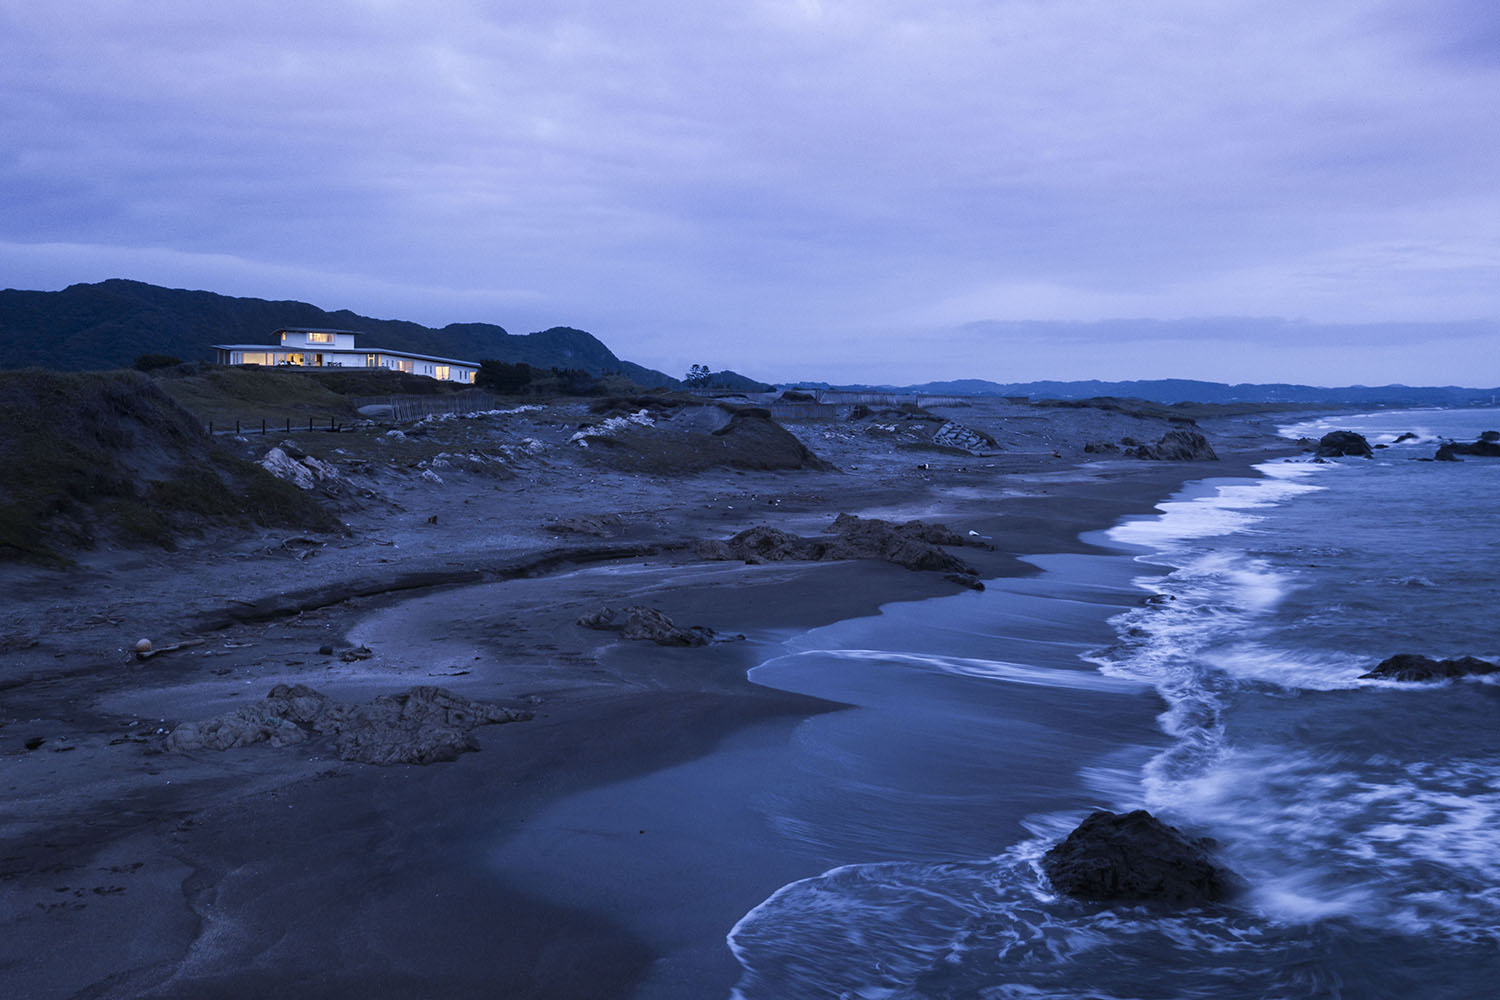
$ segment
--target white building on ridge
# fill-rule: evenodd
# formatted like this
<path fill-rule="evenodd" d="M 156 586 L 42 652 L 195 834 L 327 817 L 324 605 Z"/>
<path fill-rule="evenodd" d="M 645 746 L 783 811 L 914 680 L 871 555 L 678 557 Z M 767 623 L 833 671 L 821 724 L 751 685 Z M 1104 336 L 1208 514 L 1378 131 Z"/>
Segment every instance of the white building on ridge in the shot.
<path fill-rule="evenodd" d="M 356 331 L 306 328 L 287 328 L 276 331 L 279 345 L 215 345 L 218 363 L 230 365 L 379 368 L 408 372 L 441 380 L 472 384 L 479 367 L 477 362 L 430 356 L 372 347 L 355 348 Z"/>

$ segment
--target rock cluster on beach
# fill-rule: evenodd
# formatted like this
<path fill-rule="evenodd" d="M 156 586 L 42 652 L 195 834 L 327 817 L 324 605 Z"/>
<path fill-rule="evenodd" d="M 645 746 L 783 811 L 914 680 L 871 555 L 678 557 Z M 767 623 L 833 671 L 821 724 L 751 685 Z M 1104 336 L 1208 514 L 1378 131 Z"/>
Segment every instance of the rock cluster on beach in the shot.
<path fill-rule="evenodd" d="M 943 524 L 914 520 L 901 523 L 840 513 L 831 525 L 832 536 L 809 538 L 764 525 L 749 528 L 725 540 L 700 541 L 694 550 L 699 558 L 711 560 L 737 560 L 751 563 L 785 561 L 829 561 L 855 559 L 880 559 L 912 570 L 944 572 L 969 586 L 977 585 L 978 570 L 943 548 L 985 544 L 964 537 Z"/>
<path fill-rule="evenodd" d="M 1424 682 L 1500 672 L 1500 665 L 1471 656 L 1439 660 L 1417 654 L 1398 654 L 1385 659 L 1369 672 L 1361 675 L 1361 679 L 1377 679 L 1407 682 Z"/>
<path fill-rule="evenodd" d="M 609 606 L 580 617 L 576 623 L 582 627 L 601 630 L 619 629 L 622 638 L 630 640 L 649 641 L 658 645 L 692 647 L 707 645 L 719 637 L 714 630 L 705 626 L 679 626 L 658 609 L 642 606 L 632 606 L 621 611 Z"/>
<path fill-rule="evenodd" d="M 1127 453 L 1142 459 L 1168 461 L 1218 461 L 1218 457 L 1204 435 L 1196 431 L 1181 429 L 1167 431 L 1155 445 L 1140 444 Z"/>
<path fill-rule="evenodd" d="M 1211 859 L 1212 840 L 1191 838 L 1142 809 L 1121 815 L 1102 810 L 1091 814 L 1061 842 L 1044 854 L 1042 866 L 1055 889 L 1074 898 L 1102 902 L 1142 902 L 1178 907 L 1198 906 L 1226 901 L 1237 888 L 1237 877 Z"/>
<path fill-rule="evenodd" d="M 278 684 L 260 704 L 242 707 L 211 720 L 178 724 L 167 737 L 167 748 L 179 751 L 223 750 L 261 743 L 279 747 L 301 744 L 320 737 L 332 739 L 338 756 L 344 760 L 373 764 L 424 764 L 454 760 L 462 753 L 480 749 L 472 731 L 479 726 L 531 719 L 531 712 L 470 700 L 440 687 L 418 686 L 400 694 L 380 696 L 363 704 L 336 701 L 305 685 Z"/>

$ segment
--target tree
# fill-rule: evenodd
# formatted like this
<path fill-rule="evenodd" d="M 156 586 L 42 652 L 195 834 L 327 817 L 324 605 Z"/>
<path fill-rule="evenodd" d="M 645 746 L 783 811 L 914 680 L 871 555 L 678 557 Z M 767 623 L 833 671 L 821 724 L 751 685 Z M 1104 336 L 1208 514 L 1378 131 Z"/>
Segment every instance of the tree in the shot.
<path fill-rule="evenodd" d="M 700 364 L 693 364 L 683 380 L 685 385 L 692 387 L 700 387 L 707 386 L 711 377 L 711 372 L 707 365 Z"/>

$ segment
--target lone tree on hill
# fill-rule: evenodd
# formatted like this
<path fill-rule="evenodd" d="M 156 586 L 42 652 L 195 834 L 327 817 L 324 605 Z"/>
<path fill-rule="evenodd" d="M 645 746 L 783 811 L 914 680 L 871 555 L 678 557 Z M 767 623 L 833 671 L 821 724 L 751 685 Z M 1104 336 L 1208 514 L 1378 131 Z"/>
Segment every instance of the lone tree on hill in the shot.
<path fill-rule="evenodd" d="M 701 364 L 693 364 L 683 380 L 685 385 L 696 387 L 707 385 L 712 375 L 708 366 Z"/>

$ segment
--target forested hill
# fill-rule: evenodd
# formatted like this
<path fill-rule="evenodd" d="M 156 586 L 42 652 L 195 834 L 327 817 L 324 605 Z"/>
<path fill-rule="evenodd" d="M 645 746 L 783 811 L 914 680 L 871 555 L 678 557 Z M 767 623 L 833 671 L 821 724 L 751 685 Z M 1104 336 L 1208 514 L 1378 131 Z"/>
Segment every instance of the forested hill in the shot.
<path fill-rule="evenodd" d="M 479 323 L 451 324 L 437 331 L 412 322 L 367 318 L 345 310 L 329 312 L 307 303 L 231 297 L 210 292 L 170 289 L 132 280 L 113 279 L 93 284 L 76 284 L 58 292 L 0 290 L 0 368 L 35 366 L 64 370 L 93 370 L 127 367 L 142 354 L 164 354 L 187 360 L 214 360 L 212 345 L 227 343 L 272 343 L 273 332 L 284 327 L 316 327 L 354 330 L 365 334 L 357 344 L 461 359 L 521 362 L 540 368 L 575 368 L 594 374 L 622 373 L 644 386 L 674 386 L 676 379 L 618 358 L 606 345 L 587 332 L 562 326 L 526 335 L 512 335 L 498 325 Z"/>

